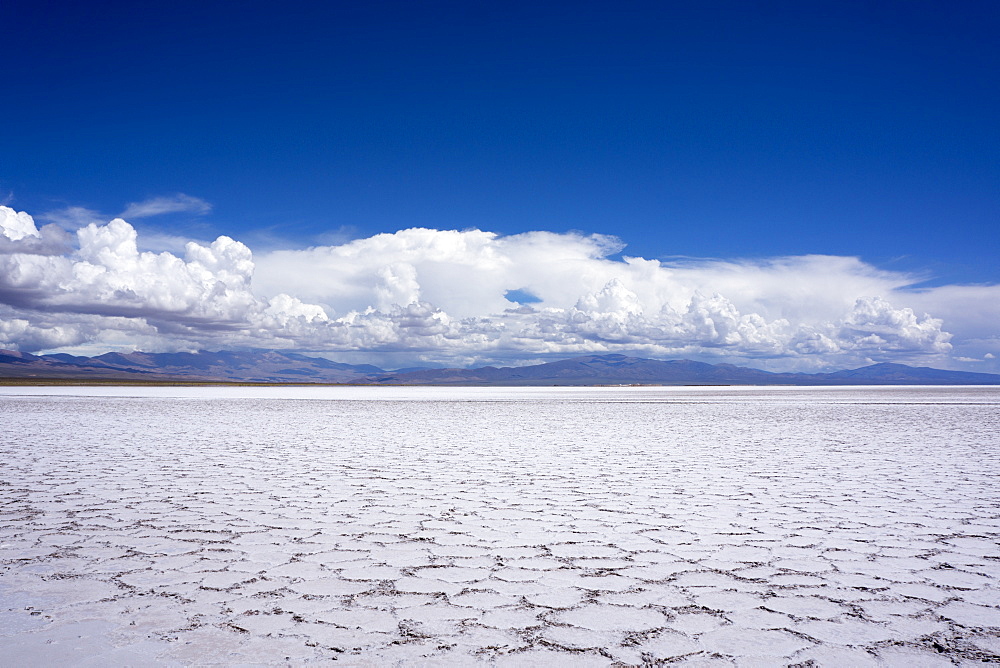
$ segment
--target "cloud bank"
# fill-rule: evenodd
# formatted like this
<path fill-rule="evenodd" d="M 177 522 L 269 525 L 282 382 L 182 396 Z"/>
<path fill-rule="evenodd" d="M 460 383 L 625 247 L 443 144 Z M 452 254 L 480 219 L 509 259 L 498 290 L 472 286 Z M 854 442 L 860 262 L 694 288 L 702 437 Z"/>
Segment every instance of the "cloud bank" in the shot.
<path fill-rule="evenodd" d="M 30 215 L 0 206 L 0 347 L 24 350 L 89 349 L 188 350 L 255 347 L 379 355 L 406 354 L 415 359 L 452 363 L 515 362 L 593 352 L 628 352 L 663 358 L 680 357 L 746 362 L 775 369 L 811 369 L 892 360 L 954 366 L 960 356 L 992 365 L 999 350 L 1000 286 L 950 286 L 921 291 L 911 289 L 916 277 L 877 269 L 855 258 L 812 255 L 751 261 L 709 260 L 670 262 L 616 255 L 625 247 L 613 236 L 532 232 L 505 237 L 479 230 L 408 229 L 329 246 L 268 252 L 255 258 L 246 245 L 223 235 L 210 244 L 187 242 L 182 252 L 140 252 L 135 228 L 122 218 L 81 226 L 73 236 L 54 224 L 38 228 Z M 531 295 L 518 304 L 504 295 Z"/>

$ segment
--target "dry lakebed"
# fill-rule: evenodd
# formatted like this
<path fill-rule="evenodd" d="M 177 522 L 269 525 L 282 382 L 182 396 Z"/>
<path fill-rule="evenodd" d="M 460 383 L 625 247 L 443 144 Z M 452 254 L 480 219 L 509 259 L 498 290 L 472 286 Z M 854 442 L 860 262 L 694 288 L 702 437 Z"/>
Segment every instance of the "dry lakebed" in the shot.
<path fill-rule="evenodd" d="M 1000 662 L 1000 388 L 955 387 L 770 388 L 0 387 L 0 666 L 426 665 L 969 666 Z"/>

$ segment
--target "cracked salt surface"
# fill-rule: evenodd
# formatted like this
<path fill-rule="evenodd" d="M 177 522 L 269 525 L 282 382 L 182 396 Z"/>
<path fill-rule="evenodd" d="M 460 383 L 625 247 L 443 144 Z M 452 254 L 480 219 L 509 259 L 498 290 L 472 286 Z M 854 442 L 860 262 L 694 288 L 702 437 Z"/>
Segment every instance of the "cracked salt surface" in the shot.
<path fill-rule="evenodd" d="M 1000 390 L 980 388 L 0 388 L 0 666 L 213 665 L 337 664 L 356 665 L 629 665 L 664 662 L 700 665 L 938 666 L 1000 662 Z"/>

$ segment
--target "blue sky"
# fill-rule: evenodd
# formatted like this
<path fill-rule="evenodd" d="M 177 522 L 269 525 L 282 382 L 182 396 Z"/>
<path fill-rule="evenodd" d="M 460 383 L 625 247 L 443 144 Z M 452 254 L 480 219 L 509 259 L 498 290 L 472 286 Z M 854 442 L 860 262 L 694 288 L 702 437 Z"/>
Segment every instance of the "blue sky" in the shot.
<path fill-rule="evenodd" d="M 1000 86 L 1000 5 L 993 3 L 859 2 L 289 3 L 47 3 L 15 0 L 0 7 L 5 30 L 4 103 L 0 112 L 0 203 L 65 228 L 122 215 L 139 231 L 139 249 L 171 250 L 185 238 L 207 243 L 224 234 L 249 246 L 262 269 L 268 253 L 337 245 L 416 227 L 445 231 L 476 229 L 508 236 L 538 231 L 616 236 L 626 247 L 602 256 L 612 262 L 628 255 L 671 263 L 685 257 L 757 264 L 788 256 L 858 257 L 869 270 L 905 274 L 907 289 L 1000 283 Z M 331 317 L 353 309 L 316 298 Z M 160 201 L 167 213 L 135 206 Z"/>

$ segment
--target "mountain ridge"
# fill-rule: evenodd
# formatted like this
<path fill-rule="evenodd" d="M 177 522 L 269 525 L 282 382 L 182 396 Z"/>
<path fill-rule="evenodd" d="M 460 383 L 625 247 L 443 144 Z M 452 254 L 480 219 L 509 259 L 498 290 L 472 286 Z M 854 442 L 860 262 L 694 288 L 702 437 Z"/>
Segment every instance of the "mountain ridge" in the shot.
<path fill-rule="evenodd" d="M 729 364 L 713 364 L 691 360 L 656 360 L 617 354 L 587 355 L 520 367 L 487 366 L 471 369 L 446 368 L 442 369 L 412 368 L 390 371 L 371 365 L 352 365 L 297 353 L 271 350 L 180 353 L 107 353 L 92 357 L 65 354 L 35 355 L 0 349 L 0 379 L 28 381 L 82 381 L 309 383 L 316 384 L 516 386 L 573 385 L 887 385 L 1000 385 L 1000 374 L 954 371 L 884 362 L 853 369 L 819 373 L 772 372 Z"/>

